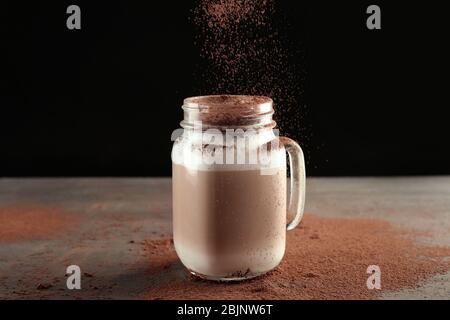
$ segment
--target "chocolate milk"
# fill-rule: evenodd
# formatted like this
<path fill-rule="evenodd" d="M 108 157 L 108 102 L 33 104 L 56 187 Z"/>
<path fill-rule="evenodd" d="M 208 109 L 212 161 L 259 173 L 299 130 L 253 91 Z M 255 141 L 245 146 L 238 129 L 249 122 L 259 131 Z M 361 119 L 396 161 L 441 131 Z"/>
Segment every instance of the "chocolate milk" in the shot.
<path fill-rule="evenodd" d="M 286 166 L 284 162 L 269 175 L 263 175 L 259 169 L 249 170 L 234 165 L 233 169 L 207 168 L 193 169 L 184 165 L 173 162 L 173 216 L 174 242 L 176 251 L 182 262 L 189 270 L 200 276 L 205 275 L 211 279 L 229 279 L 248 278 L 270 271 L 278 265 L 282 259 L 285 249 L 286 225 Z"/>

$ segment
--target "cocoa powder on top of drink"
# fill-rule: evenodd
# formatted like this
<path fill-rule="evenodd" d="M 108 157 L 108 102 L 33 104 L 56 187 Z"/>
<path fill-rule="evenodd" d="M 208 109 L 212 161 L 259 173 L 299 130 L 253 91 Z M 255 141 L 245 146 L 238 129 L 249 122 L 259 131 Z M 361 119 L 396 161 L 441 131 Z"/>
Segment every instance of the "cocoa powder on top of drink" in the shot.
<path fill-rule="evenodd" d="M 180 262 L 173 247 L 173 239 L 147 240 L 143 245 L 149 261 L 149 283 L 148 290 L 142 297 L 148 299 L 365 299 L 378 298 L 384 292 L 417 287 L 421 282 L 434 275 L 446 273 L 450 270 L 450 248 L 426 245 L 415 240 L 416 231 L 399 229 L 384 220 L 372 219 L 357 219 L 325 218 L 310 214 L 306 214 L 300 227 L 288 233 L 286 254 L 280 266 L 265 276 L 239 283 L 219 283 L 202 280 L 190 275 Z M 381 279 L 382 290 L 368 290 L 366 283 L 368 277 L 367 268 L 371 265 L 378 265 L 381 270 Z"/>
<path fill-rule="evenodd" d="M 268 126 L 273 123 L 272 119 L 267 118 L 268 114 L 273 113 L 273 101 L 269 97 L 259 96 L 231 95 L 213 95 L 211 96 L 201 96 L 188 98 L 184 100 L 184 106 L 185 110 L 190 110 L 190 113 L 195 113 L 195 117 L 202 122 L 202 126 L 215 126 L 217 127 L 224 126 L 228 128 L 243 126 L 250 126 L 260 124 Z M 261 121 L 258 117 L 266 116 L 265 121 Z"/>

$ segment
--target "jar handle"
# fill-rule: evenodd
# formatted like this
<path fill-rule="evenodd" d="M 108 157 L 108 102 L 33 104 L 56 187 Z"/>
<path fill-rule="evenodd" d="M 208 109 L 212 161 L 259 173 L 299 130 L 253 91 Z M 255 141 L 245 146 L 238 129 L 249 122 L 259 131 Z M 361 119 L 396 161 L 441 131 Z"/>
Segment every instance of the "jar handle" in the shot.
<path fill-rule="evenodd" d="M 280 137 L 280 141 L 284 146 L 289 157 L 290 167 L 290 189 L 288 211 L 294 214 L 294 218 L 289 222 L 287 224 L 287 230 L 293 230 L 301 221 L 303 216 L 305 203 L 305 198 L 306 178 L 304 156 L 301 147 L 292 139 L 285 137 Z"/>

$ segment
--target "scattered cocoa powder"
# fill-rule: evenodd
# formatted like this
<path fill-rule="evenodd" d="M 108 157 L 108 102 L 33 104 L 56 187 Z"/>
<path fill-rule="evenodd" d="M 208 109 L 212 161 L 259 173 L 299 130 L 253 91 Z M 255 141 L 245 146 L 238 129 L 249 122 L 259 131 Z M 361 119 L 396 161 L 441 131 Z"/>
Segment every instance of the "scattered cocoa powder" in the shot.
<path fill-rule="evenodd" d="M 35 288 L 38 290 L 45 290 L 49 289 L 53 287 L 53 285 L 48 283 L 43 283 L 45 284 L 40 284 Z"/>
<path fill-rule="evenodd" d="M 151 281 L 147 292 L 143 298 L 152 299 L 365 299 L 376 298 L 385 291 L 417 287 L 420 282 L 434 275 L 450 271 L 450 263 L 447 259 L 450 255 L 450 247 L 428 246 L 413 239 L 418 234 L 414 231 L 399 229 L 386 221 L 374 219 L 350 219 L 324 218 L 307 213 L 300 227 L 288 233 L 286 254 L 282 263 L 277 269 L 266 275 L 259 278 L 237 283 L 219 283 L 201 280 L 189 274 L 179 261 L 174 250 L 172 239 L 149 240 L 142 243 L 149 257 L 149 272 Z M 382 290 L 368 290 L 366 284 L 368 276 L 366 272 L 369 265 L 379 265 L 382 273 Z"/>
<path fill-rule="evenodd" d="M 62 208 L 36 204 L 26 205 L 21 204 L 19 205 L 0 206 L 0 243 L 40 239 L 46 238 L 65 230 L 78 222 L 78 216 Z"/>

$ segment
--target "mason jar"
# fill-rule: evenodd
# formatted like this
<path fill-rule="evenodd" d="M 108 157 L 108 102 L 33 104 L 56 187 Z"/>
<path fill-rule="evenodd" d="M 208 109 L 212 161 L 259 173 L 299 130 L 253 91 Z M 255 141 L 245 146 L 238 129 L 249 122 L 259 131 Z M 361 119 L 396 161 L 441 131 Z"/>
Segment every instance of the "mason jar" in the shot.
<path fill-rule="evenodd" d="M 172 152 L 173 178 L 173 238 L 176 251 L 183 265 L 193 274 L 202 278 L 220 281 L 243 280 L 261 275 L 277 267 L 284 256 L 286 243 L 286 231 L 295 228 L 302 219 L 305 196 L 305 170 L 303 154 L 299 145 L 291 139 L 279 136 L 273 116 L 273 102 L 269 97 L 221 95 L 193 97 L 183 100 L 184 119 L 181 123 L 182 129 L 177 131 Z M 290 187 L 287 195 L 286 151 L 290 161 Z M 287 212 L 294 218 L 287 223 Z"/>

